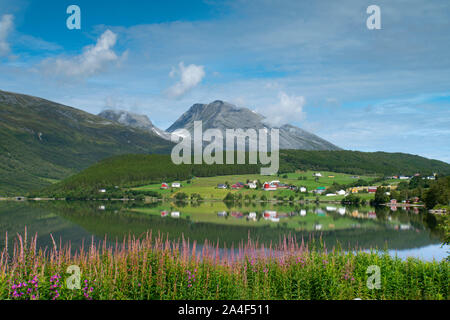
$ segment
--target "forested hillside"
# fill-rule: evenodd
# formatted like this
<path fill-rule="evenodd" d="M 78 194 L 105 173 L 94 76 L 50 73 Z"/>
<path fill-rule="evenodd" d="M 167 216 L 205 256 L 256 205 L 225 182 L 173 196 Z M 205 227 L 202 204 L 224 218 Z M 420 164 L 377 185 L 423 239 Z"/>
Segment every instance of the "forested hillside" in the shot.
<path fill-rule="evenodd" d="M 50 195 L 63 196 L 68 193 L 83 194 L 98 192 L 98 188 L 128 187 L 160 182 L 164 181 L 185 180 L 196 176 L 201 177 L 222 175 L 260 173 L 260 165 L 174 165 L 169 155 L 123 155 L 106 159 L 71 177 L 58 184 L 44 190 L 40 193 Z M 425 174 L 432 172 L 443 174 L 450 172 L 450 165 L 442 162 L 421 158 L 413 155 L 381 153 L 367 153 L 347 151 L 289 151 L 280 151 L 280 173 L 298 170 L 324 170 L 344 173 L 389 175 L 396 174 L 407 174 L 419 172 Z"/>

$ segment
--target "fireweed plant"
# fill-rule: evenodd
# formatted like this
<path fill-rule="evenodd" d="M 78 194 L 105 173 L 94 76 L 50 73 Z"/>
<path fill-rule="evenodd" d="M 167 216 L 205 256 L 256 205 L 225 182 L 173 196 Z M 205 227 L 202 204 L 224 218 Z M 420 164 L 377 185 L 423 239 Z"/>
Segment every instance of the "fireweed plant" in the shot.
<path fill-rule="evenodd" d="M 0 263 L 0 300 L 69 300 L 130 299 L 134 300 L 153 299 L 353 299 L 448 299 L 449 285 L 449 262 L 445 260 L 428 262 L 410 258 L 405 261 L 382 252 L 344 251 L 337 247 L 328 250 L 321 241 L 299 241 L 291 237 L 285 237 L 275 245 L 264 245 L 250 239 L 236 247 L 218 249 L 219 245 L 207 241 L 201 246 L 182 238 L 174 242 L 161 235 L 153 236 L 150 231 L 139 238 L 130 235 L 120 242 L 110 245 L 106 241 L 92 242 L 89 247 L 82 247 L 73 253 L 69 244 L 57 246 L 53 239 L 53 248 L 38 250 L 36 245 L 37 235 L 28 240 L 26 234 L 17 236 L 9 256 L 8 242 L 1 252 Z M 69 289 L 65 281 L 72 275 L 65 270 L 72 265 L 78 265 L 81 271 L 79 289 Z M 380 289 L 369 289 L 367 268 L 372 265 L 380 266 Z"/>

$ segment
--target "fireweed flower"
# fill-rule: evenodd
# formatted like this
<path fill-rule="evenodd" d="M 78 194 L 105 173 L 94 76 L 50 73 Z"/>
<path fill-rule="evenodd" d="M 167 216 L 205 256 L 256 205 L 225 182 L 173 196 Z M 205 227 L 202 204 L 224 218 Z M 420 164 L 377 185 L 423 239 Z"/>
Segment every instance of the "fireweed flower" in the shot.
<path fill-rule="evenodd" d="M 188 276 L 187 278 L 188 282 L 188 283 L 187 287 L 189 288 L 193 286 L 193 285 L 196 281 L 196 275 L 197 269 L 194 269 L 194 273 L 190 273 L 192 272 L 190 270 L 186 270 L 188 271 L 186 272 Z"/>
<path fill-rule="evenodd" d="M 28 299 L 36 299 L 36 298 L 38 291 L 38 280 L 36 276 L 35 275 L 33 279 L 28 281 L 20 282 L 18 284 L 14 283 L 11 284 L 12 298 L 17 299 L 21 298 Z"/>
<path fill-rule="evenodd" d="M 55 300 L 60 297 L 60 295 L 58 289 L 62 287 L 61 286 L 59 279 L 61 279 L 61 275 L 60 277 L 57 273 L 50 278 L 50 284 L 51 282 L 50 289 L 53 294 L 52 300 Z"/>
<path fill-rule="evenodd" d="M 94 291 L 94 287 L 90 286 L 89 287 L 89 282 L 88 280 L 84 280 L 84 286 L 82 290 L 83 292 L 84 297 L 89 300 L 92 300 L 92 296 L 90 296 Z M 95 280 L 94 281 L 95 283 Z"/>

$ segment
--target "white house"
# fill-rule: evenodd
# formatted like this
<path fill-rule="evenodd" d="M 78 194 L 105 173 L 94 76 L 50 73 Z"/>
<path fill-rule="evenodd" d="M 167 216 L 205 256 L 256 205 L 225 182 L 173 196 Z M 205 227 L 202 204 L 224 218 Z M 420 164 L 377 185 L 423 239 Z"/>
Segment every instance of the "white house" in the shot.
<path fill-rule="evenodd" d="M 102 193 L 106 193 L 106 189 L 100 189 L 99 192 Z"/>
<path fill-rule="evenodd" d="M 337 193 L 337 195 L 345 195 L 346 193 L 346 191 L 344 190 L 339 190 Z"/>
<path fill-rule="evenodd" d="M 305 209 L 303 209 L 300 211 L 300 215 L 302 216 L 306 216 L 307 213 Z"/>
<path fill-rule="evenodd" d="M 180 188 L 181 186 L 181 184 L 179 183 L 174 183 L 176 182 L 172 183 L 171 187 L 174 188 Z"/>
<path fill-rule="evenodd" d="M 327 197 L 336 196 L 336 194 L 334 193 L 330 193 L 326 194 Z"/>
<path fill-rule="evenodd" d="M 340 215 L 345 215 L 346 211 L 346 208 L 344 207 L 340 207 L 342 208 L 338 208 L 338 211 Z"/>
<path fill-rule="evenodd" d="M 250 182 L 249 181 L 248 186 L 250 189 L 256 189 L 257 187 L 258 186 L 254 183 Z"/>
<path fill-rule="evenodd" d="M 307 190 L 305 187 L 300 187 L 300 192 L 304 193 L 308 191 Z"/>
<path fill-rule="evenodd" d="M 316 177 L 322 177 L 322 174 L 320 173 L 314 173 L 313 176 Z"/>
<path fill-rule="evenodd" d="M 180 216 L 180 212 L 171 212 L 171 217 L 174 218 L 179 218 Z"/>
<path fill-rule="evenodd" d="M 248 216 L 250 219 L 256 219 L 256 213 L 254 212 L 250 212 Z"/>

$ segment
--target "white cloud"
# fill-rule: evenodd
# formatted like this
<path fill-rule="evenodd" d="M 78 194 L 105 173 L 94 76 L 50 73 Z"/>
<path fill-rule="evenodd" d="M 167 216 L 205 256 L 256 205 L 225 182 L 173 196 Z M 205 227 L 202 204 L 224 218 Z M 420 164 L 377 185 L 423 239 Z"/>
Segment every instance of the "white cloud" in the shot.
<path fill-rule="evenodd" d="M 303 108 L 306 102 L 304 96 L 290 96 L 282 91 L 278 94 L 279 101 L 278 103 L 267 108 L 262 112 L 266 117 L 266 121 L 270 124 L 275 126 L 279 126 L 290 123 L 297 122 L 304 119 L 305 115 Z"/>
<path fill-rule="evenodd" d="M 77 56 L 68 58 L 51 58 L 43 61 L 42 66 L 47 73 L 72 77 L 88 77 L 98 73 L 106 69 L 108 65 L 114 62 L 118 62 L 119 58 L 113 50 L 117 40 L 117 35 L 113 32 L 107 29 L 100 37 L 95 45 L 91 45 L 83 48 L 83 53 Z M 126 53 L 122 56 L 125 57 Z"/>
<path fill-rule="evenodd" d="M 205 75 L 204 67 L 191 64 L 185 67 L 183 62 L 179 62 L 179 69 L 172 68 L 172 69 L 169 75 L 173 77 L 178 74 L 180 75 L 180 80 L 174 85 L 167 90 L 167 95 L 172 98 L 178 98 L 182 96 L 186 93 L 191 90 L 195 87 L 201 82 Z"/>
<path fill-rule="evenodd" d="M 1 17 L 0 22 L 0 56 L 5 56 L 9 54 L 10 52 L 10 46 L 8 42 L 7 43 L 7 39 L 10 33 L 13 29 L 13 16 L 8 14 L 6 14 Z"/>

